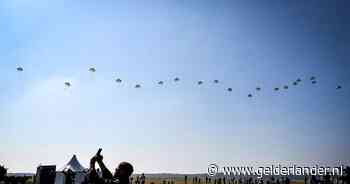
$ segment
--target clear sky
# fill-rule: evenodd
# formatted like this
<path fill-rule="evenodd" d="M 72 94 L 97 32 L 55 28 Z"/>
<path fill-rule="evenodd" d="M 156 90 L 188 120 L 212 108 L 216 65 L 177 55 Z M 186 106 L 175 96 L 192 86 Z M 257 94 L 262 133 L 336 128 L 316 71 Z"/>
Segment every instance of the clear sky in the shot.
<path fill-rule="evenodd" d="M 101 146 L 108 166 L 113 167 L 120 161 L 130 161 L 135 167 L 136 172 L 205 172 L 208 164 L 213 163 L 235 165 L 260 165 L 276 163 L 316 164 L 335 164 L 339 161 L 349 164 L 350 146 L 350 102 L 349 23 L 348 4 L 345 0 L 333 1 L 324 0 L 294 1 L 254 1 L 156 0 L 152 1 L 110 0 L 0 0 L 0 163 L 9 168 L 9 172 L 35 171 L 38 164 L 56 164 L 59 168 L 75 153 L 84 166 L 88 166 L 89 159 Z M 273 87 L 280 87 L 286 84 L 290 85 L 290 89 L 274 92 Z M 298 78 L 304 79 L 297 87 L 290 84 Z M 308 79 L 312 76 L 316 76 L 317 84 L 313 85 Z M 65 90 L 64 81 L 71 81 L 72 87 Z M 166 83 L 161 87 L 155 83 L 163 79 Z M 15 71 L 18 66 L 24 67 L 23 73 Z M 143 87 L 136 90 L 133 86 L 139 82 Z M 95 67 L 97 71 L 93 73 L 88 72 L 89 67 Z M 177 83 L 172 82 L 174 77 L 180 77 L 181 81 Z M 196 85 L 197 80 L 204 80 L 203 86 Z M 118 77 L 124 81 L 120 84 L 113 81 Z M 214 79 L 220 80 L 220 84 L 212 84 Z M 257 86 L 262 88 L 261 92 L 254 91 Z M 343 86 L 341 90 L 335 89 L 338 84 Z M 233 92 L 225 91 L 232 86 Z M 254 98 L 246 97 L 251 92 Z"/>

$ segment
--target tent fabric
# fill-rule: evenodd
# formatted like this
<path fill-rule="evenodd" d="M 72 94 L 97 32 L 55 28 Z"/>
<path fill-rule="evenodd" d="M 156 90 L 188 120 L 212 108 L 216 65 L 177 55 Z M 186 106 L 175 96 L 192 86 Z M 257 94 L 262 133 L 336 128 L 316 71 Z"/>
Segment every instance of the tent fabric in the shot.
<path fill-rule="evenodd" d="M 74 172 L 84 172 L 85 170 L 85 168 L 81 165 L 76 156 L 77 155 L 73 155 L 73 156 L 67 164 L 60 169 L 60 171 L 65 171 L 72 170 Z"/>

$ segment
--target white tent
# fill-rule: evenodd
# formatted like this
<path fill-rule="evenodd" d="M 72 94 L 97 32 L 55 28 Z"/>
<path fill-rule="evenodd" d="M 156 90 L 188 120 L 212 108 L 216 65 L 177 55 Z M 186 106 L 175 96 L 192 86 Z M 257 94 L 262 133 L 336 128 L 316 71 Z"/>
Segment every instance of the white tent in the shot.
<path fill-rule="evenodd" d="M 77 155 L 73 155 L 73 156 L 67 164 L 66 164 L 60 169 L 56 172 L 55 184 L 64 184 L 65 182 L 65 176 L 64 172 L 66 172 L 69 170 L 73 171 L 75 174 L 74 183 L 77 184 L 81 184 L 86 174 L 86 169 L 81 165 L 76 156 Z"/>
<path fill-rule="evenodd" d="M 73 155 L 73 156 L 68 163 L 61 168 L 60 171 L 68 171 L 69 169 L 74 172 L 81 172 L 85 171 L 85 168 L 81 165 L 76 156 L 77 155 Z"/>

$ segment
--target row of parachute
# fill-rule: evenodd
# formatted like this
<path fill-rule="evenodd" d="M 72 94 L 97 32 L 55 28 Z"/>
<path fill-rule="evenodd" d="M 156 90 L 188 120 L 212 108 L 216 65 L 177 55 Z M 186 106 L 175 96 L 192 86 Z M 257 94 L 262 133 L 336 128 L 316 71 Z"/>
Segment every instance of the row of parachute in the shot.
<path fill-rule="evenodd" d="M 313 76 L 309 79 L 313 85 L 317 83 L 316 77 Z M 296 86 L 303 81 L 299 78 L 292 83 L 295 87 Z M 70 88 L 72 85 L 72 83 L 68 81 L 65 81 L 64 83 L 65 87 Z M 87 71 L 94 73 L 96 72 L 96 68 L 92 67 Z M 19 72 L 23 72 L 25 68 L 21 67 L 17 67 L 17 71 Z M 178 77 L 173 78 L 174 82 L 179 82 L 180 80 L 180 78 Z M 114 80 L 116 81 L 114 82 L 121 83 L 122 83 L 122 79 L 118 78 Z M 140 88 L 142 87 L 141 84 L 137 84 L 133 87 L 136 88 Z M 343 87 L 341 85 L 337 85 L 335 89 L 339 90 Z M 230 87 L 229 86 L 226 90 L 229 92 L 231 92 L 234 90 Z M 218 84 L 220 81 L 216 79 L 212 81 L 213 83 Z M 158 81 L 157 84 L 159 85 L 163 85 L 164 83 L 164 81 Z M 204 82 L 200 80 L 200 81 L 197 82 L 197 85 L 202 85 Z M 289 87 L 288 85 L 284 85 L 283 88 L 283 89 L 287 90 Z M 262 90 L 262 88 L 260 87 L 256 87 L 255 90 L 258 91 Z M 280 89 L 279 87 L 275 87 L 274 90 L 275 91 L 279 91 Z M 254 96 L 252 94 L 248 94 L 249 99 L 250 98 Z"/>

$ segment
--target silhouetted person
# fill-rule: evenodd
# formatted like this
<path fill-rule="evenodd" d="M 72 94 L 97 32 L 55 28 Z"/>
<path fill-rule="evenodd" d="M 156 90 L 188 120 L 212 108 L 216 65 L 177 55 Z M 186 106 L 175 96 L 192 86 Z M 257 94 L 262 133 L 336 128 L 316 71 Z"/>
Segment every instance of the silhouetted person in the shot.
<path fill-rule="evenodd" d="M 312 175 L 310 180 L 310 184 L 317 184 L 318 183 L 316 177 L 317 176 Z"/>
<path fill-rule="evenodd" d="M 259 184 L 264 184 L 264 180 L 265 179 L 261 178 L 260 177 Z"/>
<path fill-rule="evenodd" d="M 285 179 L 285 184 L 290 184 L 290 180 L 287 176 Z"/>
<path fill-rule="evenodd" d="M 254 184 L 252 183 L 253 181 L 252 177 L 249 177 L 248 182 L 248 184 Z"/>
<path fill-rule="evenodd" d="M 187 179 L 188 179 L 187 175 L 185 175 L 185 184 L 187 184 Z"/>
<path fill-rule="evenodd" d="M 130 163 L 126 162 L 121 162 L 115 170 L 115 174 L 113 176 L 112 174 L 108 169 L 103 162 L 103 157 L 100 153 L 103 149 L 99 149 L 98 153 L 93 157 L 91 158 L 90 163 L 90 167 L 84 182 L 82 183 L 85 184 L 129 184 L 130 182 L 129 178 L 133 172 L 133 167 Z M 96 162 L 97 162 L 100 168 L 102 173 L 102 177 L 100 177 L 96 171 L 95 166 Z"/>
<path fill-rule="evenodd" d="M 5 181 L 5 179 L 7 172 L 7 168 L 6 170 L 5 166 L 0 165 L 0 181 Z"/>
<path fill-rule="evenodd" d="M 75 173 L 70 169 L 66 170 L 68 171 L 63 172 L 65 176 L 65 184 L 74 184 Z"/>
<path fill-rule="evenodd" d="M 145 184 L 145 180 L 146 180 L 144 173 L 142 173 L 140 179 L 140 184 Z"/>
<path fill-rule="evenodd" d="M 330 184 L 330 174 L 328 171 L 324 177 L 324 184 Z"/>

